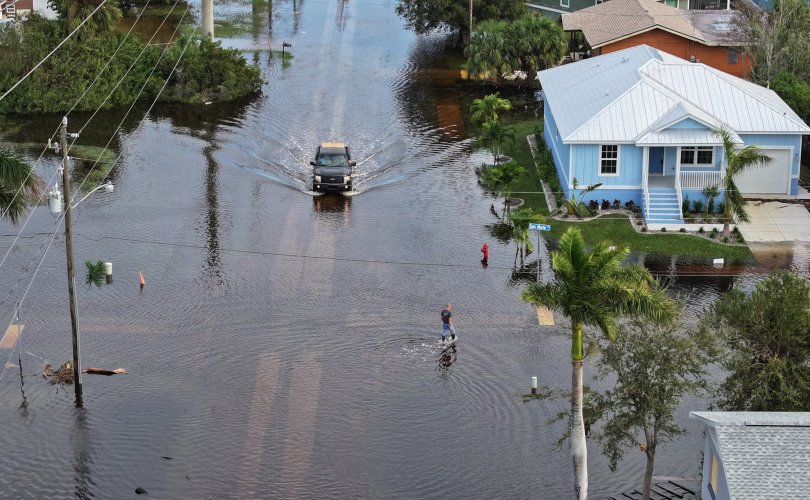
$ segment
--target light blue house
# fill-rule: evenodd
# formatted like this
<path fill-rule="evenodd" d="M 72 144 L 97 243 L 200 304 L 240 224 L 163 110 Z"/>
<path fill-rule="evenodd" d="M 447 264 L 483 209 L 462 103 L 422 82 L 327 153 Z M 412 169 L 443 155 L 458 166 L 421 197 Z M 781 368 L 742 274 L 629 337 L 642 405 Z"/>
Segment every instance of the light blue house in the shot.
<path fill-rule="evenodd" d="M 553 157 L 566 198 L 579 193 L 585 186 L 601 183 L 601 187 L 586 195 L 584 199 L 632 201 L 641 206 L 647 223 L 658 225 L 683 225 L 681 206 L 683 198 L 707 200 L 703 188 L 719 185 L 725 170 L 722 141 L 713 131 L 724 127 L 739 146 L 756 144 L 772 159 L 765 166 L 750 169 L 735 180 L 739 190 L 749 195 L 797 195 L 802 135 L 810 133 L 810 128 L 772 91 L 699 63 L 693 63 L 644 45 L 538 72 L 544 98 L 544 137 Z"/>
<path fill-rule="evenodd" d="M 701 497 L 705 500 L 762 500 L 803 499 L 810 498 L 810 412 L 691 412 L 689 417 L 705 424 Z"/>

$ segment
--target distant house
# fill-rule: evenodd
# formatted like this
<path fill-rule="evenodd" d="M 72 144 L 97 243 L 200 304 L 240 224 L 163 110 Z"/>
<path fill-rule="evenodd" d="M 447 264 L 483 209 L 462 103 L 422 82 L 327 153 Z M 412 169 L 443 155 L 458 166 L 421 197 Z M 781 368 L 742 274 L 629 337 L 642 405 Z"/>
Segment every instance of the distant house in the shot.
<path fill-rule="evenodd" d="M 47 18 L 52 19 L 56 18 L 56 14 L 47 4 L 47 0 L 0 0 L 0 20 L 12 19 L 28 13 L 34 11 Z"/>
<path fill-rule="evenodd" d="M 810 134 L 810 128 L 772 91 L 703 64 L 693 63 L 645 45 L 627 49 L 538 72 L 544 103 L 544 138 L 551 152 L 565 196 L 579 195 L 586 186 L 601 183 L 599 188 L 585 195 L 585 199 L 632 201 L 641 207 L 648 224 L 675 225 L 684 223 L 680 204 L 684 197 L 706 200 L 703 188 L 719 185 L 726 169 L 721 139 L 712 131 L 721 128 L 727 129 L 738 146 L 756 144 L 772 159 L 765 166 L 750 169 L 736 179 L 737 187 L 745 194 L 780 194 L 786 196 L 797 195 L 802 135 Z"/>
<path fill-rule="evenodd" d="M 706 427 L 704 442 L 702 486 L 702 499 L 707 500 L 744 500 L 791 499 L 810 498 L 810 413 L 804 412 L 691 412 L 689 417 L 703 422 Z"/>
<path fill-rule="evenodd" d="M 734 75 L 745 78 L 749 75 L 751 68 L 750 60 L 742 51 L 745 41 L 736 36 L 732 26 L 736 11 L 718 10 L 683 10 L 665 5 L 654 0 L 612 0 L 580 10 L 574 13 L 562 15 L 563 29 L 568 32 L 581 32 L 591 49 L 591 55 L 606 54 L 634 46 L 645 44 L 692 62 L 700 62 Z"/>
<path fill-rule="evenodd" d="M 601 5 L 609 0 L 527 0 L 526 4 L 529 8 L 534 9 L 546 16 L 556 20 L 560 19 L 561 15 L 568 13 L 575 12 L 596 5 Z M 686 10 L 723 9 L 731 9 L 730 0 L 658 0 L 660 3 Z M 751 0 L 758 2 L 771 2 L 774 0 Z"/>

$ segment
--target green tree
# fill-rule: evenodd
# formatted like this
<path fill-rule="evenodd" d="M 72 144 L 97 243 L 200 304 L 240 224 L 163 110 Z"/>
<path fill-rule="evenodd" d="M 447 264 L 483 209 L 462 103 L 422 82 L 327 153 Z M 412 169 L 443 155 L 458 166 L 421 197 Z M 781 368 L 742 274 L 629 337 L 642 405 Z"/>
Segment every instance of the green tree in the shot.
<path fill-rule="evenodd" d="M 396 10 L 399 15 L 404 19 L 408 28 L 419 34 L 425 34 L 440 29 L 453 31 L 458 33 L 460 39 L 469 36 L 469 2 L 454 0 L 398 0 Z M 525 12 L 525 3 L 520 0 L 473 0 L 473 15 L 475 23 L 491 19 L 512 20 L 517 18 Z"/>
<path fill-rule="evenodd" d="M 482 129 L 482 133 L 478 140 L 483 145 L 487 146 L 490 150 L 493 156 L 494 165 L 499 165 L 501 156 L 501 150 L 504 144 L 514 145 L 515 141 L 516 133 L 514 128 L 499 121 L 491 121 L 483 124 Z"/>
<path fill-rule="evenodd" d="M 764 12 L 752 2 L 738 2 L 739 15 L 733 17 L 734 28 L 739 38 L 748 42 L 742 46 L 744 53 L 752 60 L 752 79 L 768 87 L 776 75 L 785 70 L 807 80 L 810 75 L 810 7 L 805 0 L 775 0 L 773 9 L 769 12 Z"/>
<path fill-rule="evenodd" d="M 470 119 L 476 123 L 481 123 L 494 122 L 499 120 L 499 112 L 512 109 L 511 103 L 508 99 L 502 98 L 496 93 L 487 95 L 482 98 L 477 98 L 473 100 L 471 107 L 472 114 Z"/>
<path fill-rule="evenodd" d="M 775 91 L 805 122 L 810 122 L 810 85 L 807 81 L 801 80 L 794 74 L 788 71 L 780 71 L 774 78 L 772 82 L 771 89 Z"/>
<path fill-rule="evenodd" d="M 723 217 L 724 221 L 723 236 L 730 237 L 730 223 L 736 218 L 740 222 L 750 222 L 746 209 L 747 202 L 736 186 L 735 178 L 742 173 L 752 167 L 761 166 L 772 159 L 761 151 L 756 145 L 750 145 L 738 150 L 732 140 L 729 132 L 723 128 L 714 132 L 722 138 L 725 153 L 726 169 L 725 174 L 722 179 L 722 183 L 724 198 L 724 210 Z"/>
<path fill-rule="evenodd" d="M 610 462 L 610 468 L 614 472 L 626 448 L 640 448 L 646 458 L 643 493 L 644 500 L 649 500 L 656 453 L 659 444 L 670 441 L 685 432 L 673 416 L 685 396 L 703 393 L 708 389 L 707 370 L 716 358 L 715 342 L 711 334 L 701 330 L 678 331 L 674 324 L 655 325 L 635 320 L 620 328 L 612 341 L 602 343 L 601 356 L 598 363 L 600 377 L 616 377 L 615 387 L 603 394 L 590 394 L 599 420 L 606 422 L 595 434 Z"/>
<path fill-rule="evenodd" d="M 88 34 L 109 32 L 113 31 L 122 17 L 122 13 L 116 2 L 108 0 L 93 14 L 96 9 L 102 4 L 102 0 L 48 0 L 48 6 L 56 12 L 60 19 L 67 23 L 67 28 L 72 31 L 84 20 L 88 19 L 82 31 L 83 36 Z"/>
<path fill-rule="evenodd" d="M 43 180 L 34 172 L 28 162 L 20 155 L 10 150 L 0 149 L 0 210 L 12 224 L 16 224 L 23 215 L 27 212 L 29 205 L 39 198 L 44 186 Z"/>
<path fill-rule="evenodd" d="M 738 411 L 810 411 L 810 309 L 810 284 L 799 276 L 783 271 L 778 271 L 756 285 L 750 295 L 736 289 L 725 294 L 705 312 L 701 319 L 701 326 L 706 332 L 718 336 L 726 347 L 722 364 L 728 374 L 720 389 L 719 405 L 723 410 Z"/>
<path fill-rule="evenodd" d="M 510 213 L 508 217 L 513 226 L 513 239 L 516 244 L 515 262 L 513 267 L 517 268 L 518 256 L 520 259 L 520 267 L 524 268 L 525 258 L 534 251 L 534 246 L 532 240 L 532 234 L 529 228 L 529 224 L 541 220 L 540 216 L 534 213 L 532 209 L 528 208 L 522 208 L 514 212 Z"/>
<path fill-rule="evenodd" d="M 674 305 L 647 270 L 637 265 L 623 266 L 623 262 L 630 253 L 627 247 L 613 248 L 609 242 L 601 242 L 588 252 L 580 230 L 570 227 L 560 239 L 558 249 L 552 253 L 552 265 L 556 278 L 555 283 L 530 285 L 523 292 L 522 299 L 526 302 L 556 310 L 571 321 L 572 394 L 571 401 L 571 431 L 576 499 L 587 498 L 587 457 L 586 438 L 583 417 L 583 363 L 585 356 L 583 345 L 584 326 L 597 327 L 606 338 L 611 339 L 615 336 L 617 318 L 627 315 L 641 317 L 651 321 L 664 322 L 672 320 L 675 315 Z"/>
<path fill-rule="evenodd" d="M 480 23 L 475 29 L 470 43 L 466 48 L 467 68 L 472 78 L 479 78 L 492 80 L 499 82 L 506 76 L 518 70 L 522 71 L 529 75 L 546 68 L 556 66 L 564 56 L 566 48 L 565 36 L 560 25 L 545 17 L 533 14 L 527 14 L 510 23 L 498 20 L 492 20 Z"/>
<path fill-rule="evenodd" d="M 525 174 L 525 168 L 514 162 L 511 162 L 501 165 L 484 166 L 476 171 L 482 182 L 487 188 L 498 191 L 504 195 L 504 218 L 507 214 L 511 193 L 511 184 L 517 179 Z"/>

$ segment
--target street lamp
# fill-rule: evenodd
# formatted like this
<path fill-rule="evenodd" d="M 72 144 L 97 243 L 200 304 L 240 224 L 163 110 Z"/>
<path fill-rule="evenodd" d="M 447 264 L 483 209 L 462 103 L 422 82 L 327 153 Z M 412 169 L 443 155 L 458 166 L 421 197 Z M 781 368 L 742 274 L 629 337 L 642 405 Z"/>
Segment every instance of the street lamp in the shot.
<path fill-rule="evenodd" d="M 50 212 L 55 215 L 60 215 L 63 207 L 65 211 L 64 220 L 69 302 L 71 319 L 73 358 L 73 375 L 75 394 L 75 404 L 78 408 L 83 406 L 82 395 L 82 387 L 79 348 L 78 316 L 75 293 L 75 277 L 72 238 L 72 209 L 87 198 L 91 194 L 102 188 L 111 193 L 114 189 L 113 185 L 109 182 L 96 187 L 74 205 L 71 205 L 71 187 L 69 177 L 69 162 L 67 141 L 68 135 L 72 138 L 78 138 L 78 134 L 67 134 L 67 117 L 63 117 L 62 123 L 60 127 L 60 140 L 58 147 L 62 154 L 62 165 L 61 169 L 64 197 L 59 191 L 58 186 L 54 186 L 49 193 L 48 207 Z"/>

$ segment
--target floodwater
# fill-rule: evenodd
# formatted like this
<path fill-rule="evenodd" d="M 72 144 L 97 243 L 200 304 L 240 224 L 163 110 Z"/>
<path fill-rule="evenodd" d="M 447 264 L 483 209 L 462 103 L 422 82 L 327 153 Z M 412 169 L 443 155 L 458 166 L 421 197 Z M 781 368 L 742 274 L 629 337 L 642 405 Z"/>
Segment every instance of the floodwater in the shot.
<path fill-rule="evenodd" d="M 222 13 L 265 11 L 253 32 L 230 42 L 261 68 L 267 83 L 261 96 L 237 103 L 199 107 L 159 107 L 140 125 L 141 108 L 125 121 L 112 146 L 123 156 L 111 175 L 116 191 L 94 193 L 77 209 L 75 246 L 83 366 L 127 369 L 125 376 L 84 376 L 85 408 L 74 408 L 72 387 L 52 386 L 39 375 L 45 362 L 58 366 L 72 356 L 62 237 L 48 247 L 55 219 L 40 205 L 0 269 L 2 328 L 13 321 L 15 303 L 21 300 L 22 337 L 16 349 L 0 349 L 5 369 L 0 380 L 0 496 L 10 498 L 131 498 L 139 486 L 153 498 L 567 498 L 573 489 L 569 449 L 554 449 L 565 424 L 548 422 L 567 402 L 521 401 L 533 375 L 544 385 L 564 388 L 570 385 L 568 325 L 538 328 L 533 309 L 519 301 L 521 285 L 532 276 L 512 278 L 513 247 L 490 236 L 490 199 L 478 187 L 462 115 L 471 93 L 442 70 L 443 37 L 416 37 L 404 29 L 391 1 L 329 2 L 217 3 Z M 636 255 L 688 299 L 692 315 L 735 282 L 754 283 L 763 268 L 745 264 L 724 272 L 702 262 Z M 346 141 L 358 161 L 357 191 L 347 196 L 316 196 L 307 189 L 310 156 L 321 141 Z M 656 474 L 693 478 L 699 471 L 703 438 L 700 427 L 687 419 L 687 409 L 706 409 L 708 401 L 694 398 L 678 415 L 690 433 L 659 451 Z M 590 491 L 594 498 L 639 486 L 643 472 L 643 455 L 630 449 L 616 474 L 610 472 L 597 444 L 590 443 Z M 17 119 L 13 140 L 35 144 L 58 125 L 59 116 Z M 78 144 L 104 145 L 126 111 L 102 113 L 86 128 Z M 453 302 L 460 338 L 456 351 L 444 353 L 438 346 L 440 308 Z M 98 259 L 113 262 L 114 284 L 98 287 L 84 284 L 83 262 Z M 807 252 L 781 253 L 769 250 L 774 265 L 808 266 Z M 282 40 L 291 44 L 295 58 L 285 67 L 267 48 L 278 49 Z M 49 152 L 38 167 L 47 180 L 56 172 L 57 159 Z M 481 268 L 479 248 L 487 240 L 492 248 L 489 268 Z M 3 235 L 0 243 L 4 254 L 15 238 Z M 71 114 L 71 129 L 89 117 Z M 19 228 L 3 226 L 4 235 L 15 235 Z M 146 287 L 139 291 L 138 272 L 144 273 Z"/>

